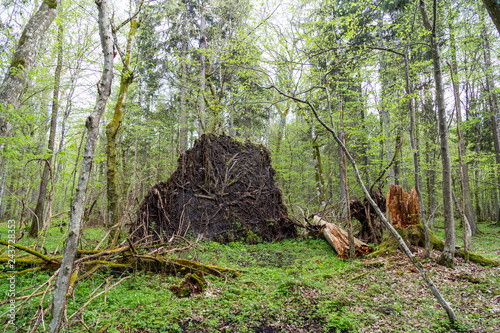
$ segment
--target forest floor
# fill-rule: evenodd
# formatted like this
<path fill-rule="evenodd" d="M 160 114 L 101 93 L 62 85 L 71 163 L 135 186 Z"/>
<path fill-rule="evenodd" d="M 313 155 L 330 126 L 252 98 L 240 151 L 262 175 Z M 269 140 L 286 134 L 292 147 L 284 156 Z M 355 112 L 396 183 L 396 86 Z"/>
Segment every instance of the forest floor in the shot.
<path fill-rule="evenodd" d="M 500 332 L 500 268 L 487 268 L 458 259 L 455 269 L 447 269 L 434 264 L 439 252 L 433 251 L 431 261 L 425 262 L 421 248 L 417 255 L 446 300 L 452 305 L 461 321 L 456 327 L 450 327 L 444 312 L 405 257 L 400 254 L 389 258 L 348 262 L 338 259 L 326 241 L 309 237 L 266 244 L 248 245 L 236 242 L 225 245 L 203 240 L 197 248 L 183 254 L 183 258 L 198 260 L 203 263 L 241 269 L 242 275 L 231 280 L 206 275 L 207 286 L 203 294 L 187 298 L 177 298 L 168 288 L 178 285 L 183 277 L 137 272 L 87 306 L 82 319 L 85 324 L 75 323 L 68 331 L 75 332 L 255 332 L 263 333 L 290 332 Z M 479 226 L 483 234 L 473 237 L 473 251 L 500 260 L 500 227 L 482 222 Z M 68 304 L 68 316 L 76 311 L 89 299 L 89 295 L 110 276 L 111 271 L 101 270 L 92 279 L 79 283 Z M 33 299 L 20 310 L 16 317 L 16 323 L 20 333 L 27 330 L 40 302 L 40 297 Z M 50 273 L 40 272 L 16 277 L 16 291 L 46 282 Z M 48 251 L 54 250 L 62 236 L 58 228 L 54 228 L 47 239 L 46 247 Z M 86 229 L 83 239 L 84 245 L 101 238 L 104 232 L 96 228 Z M 0 328 L 5 326 L 7 308 L 4 304 L 0 309 Z M 7 283 L 1 282 L 0 293 L 3 299 L 7 290 Z M 7 224 L 0 224 L 0 234 L 6 235 Z M 48 307 L 50 297 L 46 297 L 43 306 Z M 119 280 L 120 276 L 116 276 L 109 284 Z"/>

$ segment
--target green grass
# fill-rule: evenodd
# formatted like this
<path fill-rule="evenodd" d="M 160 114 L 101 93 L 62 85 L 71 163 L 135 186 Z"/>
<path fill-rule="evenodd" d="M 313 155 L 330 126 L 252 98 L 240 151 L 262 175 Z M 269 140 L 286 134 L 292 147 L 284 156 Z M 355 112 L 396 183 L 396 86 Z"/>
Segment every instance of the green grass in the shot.
<path fill-rule="evenodd" d="M 489 258 L 500 259 L 500 226 L 495 222 L 478 222 L 478 226 L 479 232 L 472 238 L 471 251 Z M 457 243 L 458 246 L 463 246 L 463 230 L 458 220 L 455 224 Z M 435 226 L 437 222 L 438 229 L 435 233 L 437 237 L 444 239 L 443 219 L 436 219 Z"/>
<path fill-rule="evenodd" d="M 404 257 L 399 256 L 379 267 L 367 267 L 362 260 L 347 262 L 340 260 L 324 240 L 307 238 L 266 244 L 246 245 L 241 243 L 221 244 L 205 241 L 194 250 L 184 253 L 182 257 L 206 263 L 240 269 L 243 274 L 235 280 L 206 276 L 208 285 L 204 294 L 189 298 L 177 298 L 168 288 L 184 279 L 182 275 L 174 276 L 137 272 L 104 295 L 90 303 L 83 315 L 83 320 L 92 333 L 108 326 L 108 332 L 355 332 L 372 332 L 378 330 L 385 332 L 495 332 L 500 331 L 500 311 L 495 292 L 500 292 L 499 268 L 488 268 L 459 262 L 454 270 L 443 269 L 432 262 L 425 263 L 430 276 L 462 320 L 455 328 L 449 327 L 445 314 Z M 115 274 L 111 284 L 120 278 L 119 274 L 109 270 L 101 270 L 91 279 L 78 284 L 74 296 L 69 298 L 68 315 L 72 314 L 85 303 L 91 293 L 109 276 Z M 479 253 L 498 258 L 498 235 L 500 228 L 486 223 L 479 226 L 485 234 L 473 238 L 475 250 Z M 24 306 L 17 315 L 16 321 L 21 332 L 26 332 L 41 300 L 38 296 Z M 16 291 L 43 283 L 50 275 L 42 271 L 16 278 Z M 104 233 L 101 229 L 87 229 L 83 238 L 85 244 L 94 246 Z M 47 249 L 56 247 L 62 235 L 58 229 L 50 231 L 46 243 Z M 463 271 L 471 271 L 481 279 L 481 283 L 472 283 L 459 274 Z M 70 328 L 70 332 L 87 332 L 80 322 Z M 0 294 L 5 295 L 7 287 L 3 282 L 0 286 Z M 46 297 L 43 307 L 49 306 L 50 297 Z M 0 233 L 4 234 L 6 225 L 0 225 Z M 1 316 L 0 325 L 4 325 L 6 318 Z M 7 310 L 2 305 L 0 314 Z M 348 281 L 363 274 L 359 279 Z"/>

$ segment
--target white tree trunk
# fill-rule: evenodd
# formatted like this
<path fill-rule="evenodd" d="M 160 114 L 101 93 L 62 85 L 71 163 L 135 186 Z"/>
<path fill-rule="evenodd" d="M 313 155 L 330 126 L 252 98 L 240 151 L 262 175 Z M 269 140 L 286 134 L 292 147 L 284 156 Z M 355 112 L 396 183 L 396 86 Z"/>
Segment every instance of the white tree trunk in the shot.
<path fill-rule="evenodd" d="M 100 82 L 98 85 L 98 94 L 96 103 L 93 113 L 86 119 L 86 126 L 88 131 L 81 171 L 76 191 L 75 198 L 73 202 L 67 242 L 56 285 L 53 296 L 52 307 L 52 312 L 53 318 L 50 324 L 50 332 L 58 332 L 60 331 L 66 303 L 66 297 L 73 269 L 73 265 L 81 230 L 81 220 L 84 212 L 85 200 L 85 195 L 91 170 L 99 127 L 100 120 L 104 111 L 111 89 L 111 85 L 113 77 L 113 45 L 108 16 L 108 7 L 107 0 L 95 0 L 99 13 L 99 30 L 104 58 L 104 66 Z"/>

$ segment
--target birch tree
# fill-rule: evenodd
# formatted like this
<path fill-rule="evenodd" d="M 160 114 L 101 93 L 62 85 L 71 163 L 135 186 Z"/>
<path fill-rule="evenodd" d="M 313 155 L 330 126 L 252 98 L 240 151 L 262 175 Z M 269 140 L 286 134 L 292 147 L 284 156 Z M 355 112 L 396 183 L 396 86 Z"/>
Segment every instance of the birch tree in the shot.
<path fill-rule="evenodd" d="M 81 231 L 81 221 L 83 216 L 85 205 L 85 194 L 89 180 L 99 128 L 99 124 L 108 99 L 109 98 L 113 76 L 113 43 L 108 16 L 108 4 L 107 0 L 96 0 L 95 2 L 98 8 L 98 13 L 99 32 L 104 59 L 104 65 L 100 81 L 98 85 L 98 93 L 95 108 L 91 114 L 87 119 L 85 125 L 88 131 L 81 169 L 75 196 L 71 210 L 71 218 L 68 231 L 68 237 L 66 241 L 66 246 L 56 282 L 52 303 L 52 312 L 53 318 L 50 324 L 50 332 L 55 333 L 60 331 L 67 301 L 66 296 L 69 286 L 71 277 L 73 273 L 73 266 Z"/>

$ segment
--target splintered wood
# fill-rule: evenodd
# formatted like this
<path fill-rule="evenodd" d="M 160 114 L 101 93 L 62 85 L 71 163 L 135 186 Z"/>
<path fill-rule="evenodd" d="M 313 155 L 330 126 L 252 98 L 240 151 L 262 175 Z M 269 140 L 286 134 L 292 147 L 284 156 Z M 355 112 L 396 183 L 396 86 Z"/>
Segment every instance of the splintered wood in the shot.
<path fill-rule="evenodd" d="M 410 194 L 406 193 L 401 186 L 391 184 L 386 199 L 387 207 L 387 211 L 390 215 L 391 221 L 393 226 L 404 229 L 408 228 L 411 225 L 418 225 L 420 221 L 419 215 L 420 213 L 418 198 L 415 188 L 413 188 Z"/>
<path fill-rule="evenodd" d="M 322 226 L 322 234 L 337 253 L 339 258 L 345 259 L 349 259 L 349 246 L 348 235 L 346 231 L 334 224 L 326 221 L 318 216 L 314 216 L 312 225 Z M 365 255 L 375 250 L 370 246 L 364 243 L 358 239 L 354 237 L 354 243 L 355 247 L 356 257 L 360 257 Z"/>

